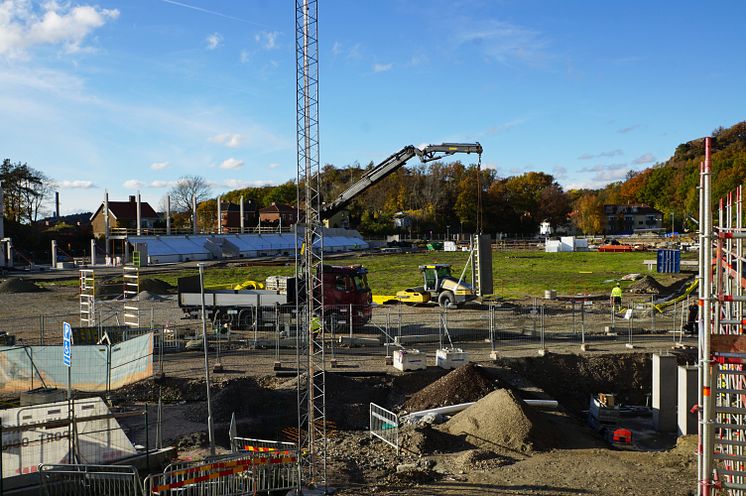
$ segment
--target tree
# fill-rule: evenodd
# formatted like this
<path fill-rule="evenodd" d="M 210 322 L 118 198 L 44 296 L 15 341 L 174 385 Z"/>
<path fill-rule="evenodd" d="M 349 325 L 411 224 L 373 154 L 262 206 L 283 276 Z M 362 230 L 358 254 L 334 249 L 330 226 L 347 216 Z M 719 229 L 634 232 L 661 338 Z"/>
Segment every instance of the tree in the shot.
<path fill-rule="evenodd" d="M 197 204 L 208 199 L 211 195 L 211 188 L 205 179 L 200 176 L 183 176 L 178 179 L 177 183 L 168 193 L 171 197 L 171 204 L 174 211 L 183 212 L 191 211 L 193 198 L 196 199 Z"/>
<path fill-rule="evenodd" d="M 598 196 L 593 193 L 587 193 L 579 198 L 575 205 L 574 220 L 577 227 L 585 234 L 599 234 L 602 230 L 602 205 Z"/>
<path fill-rule="evenodd" d="M 20 223 L 31 223 L 37 221 L 44 205 L 51 195 L 53 182 L 42 172 L 32 168 L 25 163 L 11 163 L 10 159 L 5 159 L 0 167 L 0 181 L 3 185 L 4 197 L 5 217 Z"/>

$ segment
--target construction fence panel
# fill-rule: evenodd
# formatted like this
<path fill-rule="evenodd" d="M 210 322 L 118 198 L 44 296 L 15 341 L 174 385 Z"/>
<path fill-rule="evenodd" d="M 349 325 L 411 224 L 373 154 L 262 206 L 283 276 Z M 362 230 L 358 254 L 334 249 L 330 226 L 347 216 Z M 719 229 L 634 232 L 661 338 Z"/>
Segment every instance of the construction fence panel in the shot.
<path fill-rule="evenodd" d="M 142 496 L 139 476 L 137 470 L 130 466 L 104 465 L 84 465 L 42 464 L 39 468 L 41 482 L 42 496 Z"/>
<path fill-rule="evenodd" d="M 398 451 L 399 451 L 399 420 L 397 414 L 382 407 L 374 403 L 370 403 L 370 407 L 369 418 L 370 416 L 369 427 L 371 436 L 378 438 Z"/>
<path fill-rule="evenodd" d="M 224 496 L 240 496 L 265 491 L 277 491 L 290 490 L 297 487 L 297 455 L 295 451 L 291 453 L 268 453 L 242 452 L 212 457 L 203 461 L 186 464 L 170 465 L 163 473 L 149 476 L 143 481 L 146 496 L 158 495 L 201 496 L 207 495 Z"/>
<path fill-rule="evenodd" d="M 153 372 L 153 337 L 151 333 L 114 345 L 89 345 L 73 346 L 72 354 L 71 383 L 73 389 L 92 392 L 105 391 L 138 381 L 151 376 Z M 62 361 L 63 348 L 60 344 L 46 346 L 26 346 L 0 347 L 0 392 L 7 393 L 26 391 L 39 387 L 66 389 L 68 385 L 68 368 Z"/>

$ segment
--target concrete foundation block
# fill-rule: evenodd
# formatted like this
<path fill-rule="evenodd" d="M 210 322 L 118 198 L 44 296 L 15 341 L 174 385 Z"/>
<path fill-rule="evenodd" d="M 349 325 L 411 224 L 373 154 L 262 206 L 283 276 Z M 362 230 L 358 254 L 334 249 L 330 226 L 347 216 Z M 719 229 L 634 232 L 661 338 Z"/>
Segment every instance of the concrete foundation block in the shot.
<path fill-rule="evenodd" d="M 657 353 L 652 356 L 653 364 L 652 404 L 653 412 L 653 427 L 660 432 L 675 432 L 677 428 L 676 416 L 677 412 L 677 364 L 676 357 L 671 354 L 661 354 Z"/>

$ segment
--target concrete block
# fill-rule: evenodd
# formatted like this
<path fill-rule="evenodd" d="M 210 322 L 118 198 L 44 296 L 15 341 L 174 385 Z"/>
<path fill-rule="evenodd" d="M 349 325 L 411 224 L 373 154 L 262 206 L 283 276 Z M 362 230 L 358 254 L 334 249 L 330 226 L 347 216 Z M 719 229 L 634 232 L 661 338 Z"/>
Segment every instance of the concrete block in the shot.
<path fill-rule="evenodd" d="M 677 405 L 677 364 L 676 357 L 671 354 L 663 354 L 655 353 L 652 358 L 653 362 L 652 406 L 653 410 L 653 425 L 654 429 L 660 432 L 675 432 L 677 429 L 676 417 Z"/>
<path fill-rule="evenodd" d="M 695 366 L 678 366 L 678 389 L 677 393 L 678 399 L 677 419 L 678 433 L 680 435 L 696 434 L 698 430 L 698 419 L 696 413 L 691 413 L 691 408 L 697 404 L 698 368 Z"/>

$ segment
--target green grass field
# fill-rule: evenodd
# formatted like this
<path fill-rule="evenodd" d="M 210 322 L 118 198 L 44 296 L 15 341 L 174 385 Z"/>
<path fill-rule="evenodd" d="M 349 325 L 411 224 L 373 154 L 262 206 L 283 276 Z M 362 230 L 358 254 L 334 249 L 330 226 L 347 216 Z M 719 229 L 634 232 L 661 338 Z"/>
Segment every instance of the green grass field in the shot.
<path fill-rule="evenodd" d="M 655 258 L 655 252 L 615 253 L 583 252 L 571 253 L 547 253 L 536 251 L 493 251 L 493 270 L 495 295 L 508 298 L 522 298 L 528 296 L 543 296 L 545 289 L 554 289 L 561 295 L 582 293 L 589 294 L 602 294 L 610 291 L 614 281 L 631 272 L 649 273 L 642 260 Z M 394 294 L 397 290 L 423 284 L 417 266 L 428 263 L 451 263 L 455 274 L 458 278 L 468 259 L 468 252 L 425 252 L 423 253 L 378 255 L 328 260 L 334 265 L 362 264 L 369 269 L 369 284 L 375 294 Z M 293 265 L 280 266 L 216 267 L 206 269 L 206 287 L 228 287 L 249 279 L 264 281 L 268 275 L 293 275 Z M 197 271 L 175 271 L 154 276 L 175 285 L 178 277 L 193 274 Z M 681 277 L 650 272 L 662 284 L 666 285 Z M 470 279 L 470 270 L 465 277 Z M 623 287 L 630 283 L 623 282 Z"/>

